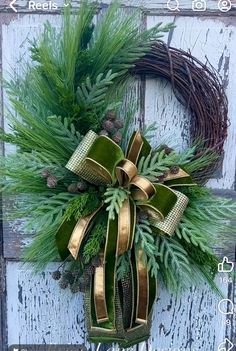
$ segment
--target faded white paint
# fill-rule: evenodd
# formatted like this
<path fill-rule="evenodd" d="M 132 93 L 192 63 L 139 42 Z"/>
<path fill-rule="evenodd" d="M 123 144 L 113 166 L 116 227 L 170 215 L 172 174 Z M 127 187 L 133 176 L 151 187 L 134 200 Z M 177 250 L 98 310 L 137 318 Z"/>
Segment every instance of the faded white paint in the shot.
<path fill-rule="evenodd" d="M 36 277 L 31 276 L 31 269 L 22 268 L 21 264 L 17 262 L 7 262 L 8 332 L 9 344 L 19 343 L 84 343 L 89 346 L 86 342 L 82 296 L 60 291 L 56 283 L 50 277 L 50 272 L 54 268 L 53 264 L 43 273 Z M 179 348 L 184 351 L 190 350 L 217 351 L 217 345 L 224 340 L 224 316 L 217 312 L 218 297 L 215 297 L 207 287 L 197 289 L 193 288 L 181 298 L 177 298 L 169 294 L 161 288 L 160 298 L 155 307 L 152 334 L 149 343 L 152 348 L 160 349 Z M 209 186 L 228 189 L 232 188 L 234 183 L 235 168 L 236 108 L 234 103 L 236 94 L 236 68 L 231 57 L 236 57 L 235 36 L 235 27 L 225 20 L 212 18 L 201 19 L 186 17 L 178 17 L 176 21 L 177 27 L 174 31 L 170 44 L 185 49 L 191 49 L 192 53 L 202 60 L 207 56 L 210 61 L 226 79 L 229 102 L 231 125 L 226 145 L 222 179 L 209 181 Z M 159 128 L 157 132 L 158 139 L 168 136 L 174 131 L 174 145 L 179 144 L 181 148 L 185 147 L 188 137 L 189 116 L 187 112 L 176 100 L 168 84 L 162 81 L 148 80 L 146 86 L 145 122 L 159 121 Z M 22 54 L 26 59 L 28 45 L 27 38 L 31 38 L 42 29 L 42 22 L 47 19 L 57 24 L 58 17 L 45 15 L 25 15 L 4 26 L 2 34 L 3 58 L 3 71 L 5 79 L 10 68 L 18 69 L 17 63 Z M 164 1 L 129 1 L 129 5 L 137 4 L 152 8 L 159 9 Z M 147 21 L 148 28 L 160 21 L 167 22 L 172 21 L 174 17 L 148 16 Z M 140 91 L 137 84 L 132 93 L 134 97 L 139 98 Z M 215 8 L 216 1 L 209 1 L 209 5 Z M 229 68 L 225 65 L 229 57 Z M 182 1 L 183 5 L 186 7 L 187 1 Z M 25 2 L 21 0 L 20 5 L 24 6 Z M 223 289 L 227 293 L 227 284 Z"/>

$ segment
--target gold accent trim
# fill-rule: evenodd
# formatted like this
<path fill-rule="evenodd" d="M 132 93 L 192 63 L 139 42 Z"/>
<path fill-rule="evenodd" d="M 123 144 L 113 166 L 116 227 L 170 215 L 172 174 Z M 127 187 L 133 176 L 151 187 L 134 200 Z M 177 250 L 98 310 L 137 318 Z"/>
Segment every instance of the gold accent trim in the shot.
<path fill-rule="evenodd" d="M 121 206 L 118 218 L 118 238 L 117 245 L 116 256 L 120 256 L 121 255 L 128 250 L 130 238 L 131 230 L 131 219 L 130 204 L 129 199 L 126 199 L 123 203 L 122 208 Z"/>
<path fill-rule="evenodd" d="M 134 186 L 139 189 L 133 189 L 132 191 L 133 199 L 139 201 L 147 200 L 149 199 L 155 194 L 156 190 L 154 186 L 149 180 L 144 177 L 138 175 L 134 177 L 130 183 L 130 185 L 134 185 Z"/>
<path fill-rule="evenodd" d="M 137 131 L 134 136 L 131 144 L 129 148 L 126 153 L 127 154 L 127 158 L 136 165 L 143 145 L 144 143 L 140 131 Z"/>
<path fill-rule="evenodd" d="M 109 320 L 108 315 L 106 302 L 105 279 L 105 271 L 104 266 L 105 264 L 103 260 L 103 265 L 99 267 L 96 267 L 94 277 L 94 300 L 97 323 L 101 323 Z"/>
<path fill-rule="evenodd" d="M 138 254 L 138 259 L 136 264 L 137 272 L 137 287 L 138 285 L 137 294 L 137 302 L 136 319 L 136 323 L 143 324 L 147 324 L 148 318 L 149 293 L 149 279 L 147 267 L 144 264 L 143 259 L 142 257 L 143 253 L 142 249 L 139 249 Z"/>
<path fill-rule="evenodd" d="M 179 172 L 175 174 L 174 174 L 169 171 L 167 173 L 167 177 L 165 177 L 165 181 L 173 180 L 176 179 L 189 177 L 189 174 L 183 170 L 184 169 L 179 168 Z"/>
<path fill-rule="evenodd" d="M 75 226 L 70 238 L 69 242 L 67 247 L 74 259 L 78 259 L 77 258 L 79 252 L 82 241 L 83 240 L 86 233 L 88 227 L 92 219 L 97 213 L 101 208 L 103 206 L 101 206 L 91 214 L 85 217 L 80 218 Z"/>

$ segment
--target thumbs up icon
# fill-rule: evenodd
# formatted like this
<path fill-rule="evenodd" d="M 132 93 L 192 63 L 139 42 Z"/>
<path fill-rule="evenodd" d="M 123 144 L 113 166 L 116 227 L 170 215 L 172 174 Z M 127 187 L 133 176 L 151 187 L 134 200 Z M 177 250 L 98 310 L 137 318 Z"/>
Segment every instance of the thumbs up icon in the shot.
<path fill-rule="evenodd" d="M 233 271 L 234 267 L 234 263 L 229 261 L 228 257 L 224 257 L 222 263 L 221 261 L 218 265 L 218 272 L 229 273 Z"/>

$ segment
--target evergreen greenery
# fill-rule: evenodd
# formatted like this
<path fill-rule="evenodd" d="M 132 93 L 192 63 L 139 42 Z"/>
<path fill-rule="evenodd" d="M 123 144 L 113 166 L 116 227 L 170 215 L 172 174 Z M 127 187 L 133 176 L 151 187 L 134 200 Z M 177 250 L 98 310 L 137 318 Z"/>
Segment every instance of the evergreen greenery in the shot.
<path fill-rule="evenodd" d="M 93 257 L 97 256 L 100 250 L 102 242 L 104 241 L 106 232 L 106 223 L 99 223 L 91 230 L 88 241 L 87 242 L 84 247 L 82 255 L 84 259 L 85 264 L 87 264 L 91 261 Z"/>
<path fill-rule="evenodd" d="M 124 14 L 120 15 L 118 3 L 113 3 L 98 24 L 93 25 L 97 7 L 84 0 L 77 15 L 72 15 L 67 8 L 59 31 L 46 22 L 42 38 L 31 43 L 31 62 L 21 69 L 22 76 L 15 77 L 5 84 L 12 106 L 9 112 L 10 134 L 0 130 L 0 140 L 16 145 L 16 154 L 0 158 L 0 189 L 14 201 L 14 207 L 8 213 L 10 219 L 25 219 L 25 223 L 22 227 L 25 232 L 33 234 L 33 240 L 24 251 L 25 260 L 35 262 L 36 269 L 42 269 L 49 262 L 59 259 L 55 238 L 60 224 L 72 218 L 79 219 L 90 214 L 103 203 L 108 213 L 108 219 L 113 220 L 130 194 L 129 190 L 115 185 L 103 189 L 90 185 L 84 192 L 70 193 L 68 189 L 69 185 L 79 182 L 78 177 L 64 168 L 86 132 L 91 129 L 100 133 L 106 112 L 118 109 L 121 105 L 123 93 L 133 79 L 129 73 L 135 62 L 148 52 L 152 43 L 174 26 L 158 24 L 150 30 L 140 31 L 137 19 L 140 13 L 135 11 L 130 15 Z M 189 204 L 172 238 L 158 234 L 147 219 L 139 218 L 135 230 L 135 248 L 143 250 L 143 259 L 152 275 L 161 279 L 169 289 L 178 290 L 179 286 L 203 279 L 207 279 L 211 286 L 217 291 L 214 282 L 218 260 L 212 248 L 222 234 L 235 235 L 236 229 L 226 222 L 236 217 L 236 204 L 231 200 L 214 197 L 209 190 L 194 187 L 179 189 L 189 197 Z M 215 160 L 215 154 L 207 152 L 196 158 L 196 145 L 181 153 L 173 151 L 166 153 L 165 147 L 161 146 L 153 151 L 147 158 L 141 157 L 138 166 L 138 174 L 152 181 L 174 166 L 180 166 L 194 177 L 196 172 Z M 90 228 L 81 253 L 86 265 L 97 255 L 104 241 L 106 226 L 101 220 Z M 122 146 L 124 151 L 132 129 L 130 125 L 134 117 L 134 107 L 131 102 L 124 122 Z M 129 250 L 118 258 L 117 269 L 117 279 L 122 279 L 129 270 L 131 254 Z M 43 175 L 44 170 L 55 177 L 57 184 L 55 188 L 48 187 L 47 180 Z M 147 139 L 152 139 L 156 125 L 145 126 L 144 133 Z"/>
<path fill-rule="evenodd" d="M 115 219 L 115 214 L 119 215 L 120 209 L 122 206 L 124 201 L 128 198 L 129 194 L 129 190 L 125 189 L 121 187 L 108 187 L 105 192 L 104 195 L 104 199 L 105 197 L 104 203 L 107 204 L 106 210 L 107 210 L 109 215 L 109 219 Z"/>
<path fill-rule="evenodd" d="M 136 223 L 135 241 L 137 249 L 141 246 L 143 254 L 143 259 L 145 264 L 151 272 L 151 274 L 156 278 L 158 274 L 159 266 L 157 261 L 157 257 L 161 254 L 158 251 L 152 231 L 152 229 L 151 225 L 149 221 L 141 218 L 137 224 Z"/>
<path fill-rule="evenodd" d="M 117 276 L 117 280 L 119 281 L 126 277 L 128 273 L 130 270 L 130 261 L 131 253 L 132 252 L 128 251 L 118 257 L 117 262 L 116 272 Z"/>

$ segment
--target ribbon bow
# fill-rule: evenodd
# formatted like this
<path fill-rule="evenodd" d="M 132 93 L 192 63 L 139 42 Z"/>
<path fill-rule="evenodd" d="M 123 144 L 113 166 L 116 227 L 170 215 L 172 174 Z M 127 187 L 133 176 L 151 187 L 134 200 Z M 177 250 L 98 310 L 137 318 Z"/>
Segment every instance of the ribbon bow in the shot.
<path fill-rule="evenodd" d="M 180 169 L 177 174 L 168 173 L 164 180 L 164 184 L 153 182 L 138 173 L 137 165 L 140 159 L 149 155 L 151 151 L 151 146 L 139 131 L 135 132 L 130 140 L 125 157 L 121 148 L 109 138 L 105 136 L 98 136 L 95 132 L 89 131 L 77 148 L 65 167 L 92 184 L 101 185 L 119 186 L 128 189 L 130 195 L 123 202 L 118 215 L 113 219 L 107 219 L 107 229 L 105 246 L 100 255 L 102 259 L 102 265 L 96 268 L 91 288 L 93 302 L 91 309 L 92 323 L 94 328 L 102 328 L 108 331 L 114 330 L 116 323 L 115 318 L 116 270 L 117 258 L 128 250 L 132 250 L 130 262 L 132 274 L 132 309 L 128 317 L 127 329 L 131 329 L 146 323 L 155 298 L 156 286 L 155 279 L 151 277 L 142 259 L 143 254 L 141 247 L 136 253 L 133 247 L 137 208 L 147 213 L 152 225 L 156 230 L 169 235 L 173 234 L 188 203 L 188 198 L 183 194 L 171 188 L 186 185 L 193 185 L 191 178 L 184 170 Z M 70 254 L 77 259 L 83 241 L 92 223 L 104 210 L 104 202 L 99 208 L 87 217 L 80 218 L 77 222 L 73 219 L 63 224 L 59 230 L 56 237 L 58 249 L 63 260 Z"/>

